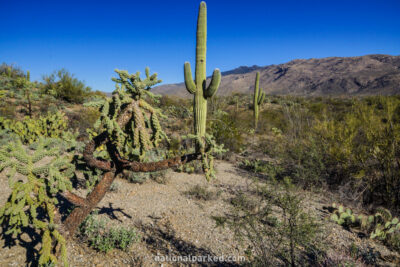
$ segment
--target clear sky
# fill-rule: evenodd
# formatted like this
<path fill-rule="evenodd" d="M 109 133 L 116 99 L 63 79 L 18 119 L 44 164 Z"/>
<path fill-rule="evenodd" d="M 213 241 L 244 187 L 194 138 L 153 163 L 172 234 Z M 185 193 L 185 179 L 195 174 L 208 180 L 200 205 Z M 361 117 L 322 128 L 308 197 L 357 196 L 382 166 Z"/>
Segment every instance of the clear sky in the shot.
<path fill-rule="evenodd" d="M 0 0 L 1 29 L 0 34 L 0 62 L 12 63 L 31 72 L 31 77 L 35 80 L 41 80 L 42 75 L 49 74 L 57 69 L 65 68 L 95 90 L 110 91 L 114 90 L 114 84 L 111 80 L 115 68 L 144 73 L 144 68 L 149 65 L 151 72 L 157 72 L 164 83 L 183 82 L 183 63 L 190 60 L 194 69 L 196 24 L 199 0 L 134 1 L 102 0 L 91 1 L 59 0 L 46 1 Z M 400 0 L 240 0 L 207 0 L 208 14 L 207 75 L 211 74 L 215 67 L 225 71 L 244 65 L 264 65 L 284 63 L 293 59 L 335 56 L 357 56 L 369 54 L 381 54 L 400 55 Z"/>

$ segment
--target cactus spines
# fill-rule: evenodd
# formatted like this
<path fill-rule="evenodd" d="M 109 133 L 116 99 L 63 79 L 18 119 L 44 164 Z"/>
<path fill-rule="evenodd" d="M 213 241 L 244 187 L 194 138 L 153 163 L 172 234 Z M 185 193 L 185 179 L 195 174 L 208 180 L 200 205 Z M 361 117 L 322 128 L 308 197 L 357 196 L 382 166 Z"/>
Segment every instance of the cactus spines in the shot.
<path fill-rule="evenodd" d="M 206 52 L 207 30 L 207 13 L 206 4 L 204 1 L 200 3 L 197 25 L 196 62 L 195 81 L 193 81 L 191 69 L 189 62 L 185 62 L 184 67 L 185 84 L 188 92 L 194 95 L 194 124 L 195 134 L 201 142 L 204 137 L 206 129 L 207 103 L 207 99 L 213 96 L 218 89 L 221 79 L 221 75 L 219 69 L 215 69 L 212 76 L 211 81 L 208 87 L 206 85 Z M 199 153 L 203 146 L 197 143 L 196 149 Z"/>
<path fill-rule="evenodd" d="M 10 144 L 0 149 L 0 163 L 5 162 L 10 168 L 4 170 L 5 168 L 0 169 L 0 171 L 5 171 L 8 178 L 9 185 L 12 190 L 12 192 L 4 206 L 0 207 L 0 224 L 5 223 L 9 228 L 2 234 L 15 236 L 22 233 L 22 228 L 30 226 L 35 228 L 42 235 L 42 246 L 40 251 L 39 264 L 45 264 L 51 262 L 56 263 L 57 259 L 53 252 L 57 245 L 61 247 L 61 256 L 65 266 L 66 266 L 67 255 L 65 253 L 66 242 L 54 225 L 55 221 L 55 212 L 57 201 L 56 194 L 72 189 L 72 185 L 69 179 L 73 175 L 69 170 L 74 170 L 74 166 L 69 161 L 67 156 L 59 156 L 59 151 L 43 149 L 49 141 L 40 137 L 37 147 L 32 154 L 31 149 L 25 149 L 19 140 L 14 144 Z M 53 156 L 49 163 L 44 163 L 39 160 L 46 156 Z M 15 176 L 17 172 L 25 176 L 26 179 L 16 181 Z M 40 218 L 36 217 L 39 209 L 43 212 Z M 35 166 L 35 163 L 40 164 Z"/>
<path fill-rule="evenodd" d="M 256 75 L 254 91 L 253 107 L 254 117 L 254 126 L 255 130 L 257 129 L 259 113 L 259 109 L 261 104 L 263 103 L 265 96 L 265 94 L 261 88 L 259 88 L 259 81 L 260 73 L 258 72 L 257 71 Z"/>

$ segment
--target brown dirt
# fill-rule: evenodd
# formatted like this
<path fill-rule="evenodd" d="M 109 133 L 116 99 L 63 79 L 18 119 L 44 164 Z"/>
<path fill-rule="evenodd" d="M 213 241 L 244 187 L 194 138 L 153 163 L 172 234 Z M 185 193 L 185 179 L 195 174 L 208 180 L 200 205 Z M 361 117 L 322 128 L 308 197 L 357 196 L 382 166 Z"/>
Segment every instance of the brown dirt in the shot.
<path fill-rule="evenodd" d="M 141 235 L 141 240 L 133 245 L 125 252 L 116 249 L 106 254 L 93 250 L 77 239 L 68 243 L 68 258 L 71 266 L 189 266 L 185 263 L 175 264 L 162 264 L 153 260 L 156 255 L 188 255 L 197 256 L 204 255 L 219 256 L 223 255 L 244 256 L 244 250 L 247 244 L 241 244 L 233 238 L 232 232 L 227 228 L 215 228 L 215 222 L 210 216 L 223 215 L 230 207 L 229 201 L 239 190 L 246 190 L 253 184 L 248 173 L 227 162 L 221 161 L 216 163 L 217 178 L 208 184 L 203 175 L 180 173 L 167 171 L 165 184 L 158 183 L 152 180 L 148 180 L 143 184 L 134 184 L 122 179 L 116 179 L 117 191 L 107 193 L 97 207 L 99 212 L 97 216 L 109 218 L 112 225 L 134 226 Z M 332 245 L 334 253 L 343 254 L 346 249 L 353 241 L 361 246 L 372 245 L 378 249 L 384 257 L 389 258 L 399 257 L 382 246 L 367 239 L 362 239 L 327 220 L 328 215 L 321 207 L 332 202 L 332 198 L 326 194 L 320 194 L 304 192 L 308 197 L 309 202 L 307 206 L 315 215 L 323 220 L 327 230 L 326 242 Z M 34 249 L 30 243 L 31 239 L 26 235 L 17 244 L 8 247 L 5 240 L 0 239 L 0 266 L 26 266 L 27 259 L 31 259 Z M 198 200 L 189 196 L 185 193 L 196 185 L 205 186 L 217 196 L 209 200 Z M 0 206 L 5 202 L 10 192 L 5 175 L 0 174 Z M 213 266 L 211 263 L 203 264 L 198 263 L 191 266 Z M 236 262 L 223 265 L 219 264 L 214 266 L 237 266 Z M 394 262 L 386 266 L 395 266 Z M 38 250 L 39 244 L 34 247 Z"/>

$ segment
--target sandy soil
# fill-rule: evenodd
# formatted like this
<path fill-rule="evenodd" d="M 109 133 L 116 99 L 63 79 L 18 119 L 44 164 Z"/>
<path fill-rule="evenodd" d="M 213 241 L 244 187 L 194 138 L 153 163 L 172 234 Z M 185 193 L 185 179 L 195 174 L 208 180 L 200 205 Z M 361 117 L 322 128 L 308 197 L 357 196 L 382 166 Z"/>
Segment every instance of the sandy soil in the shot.
<path fill-rule="evenodd" d="M 227 162 L 221 161 L 216 163 L 217 179 L 208 184 L 203 175 L 180 173 L 172 171 L 167 171 L 165 184 L 158 183 L 152 180 L 148 180 L 143 184 L 134 184 L 122 179 L 115 180 L 117 191 L 108 192 L 97 208 L 100 217 L 108 217 L 112 226 L 122 225 L 135 227 L 141 235 L 141 240 L 133 245 L 125 252 L 116 249 L 106 254 L 93 250 L 77 239 L 68 243 L 68 258 L 71 266 L 191 266 L 238 266 L 237 262 L 215 263 L 211 262 L 194 264 L 157 262 L 154 256 L 209 256 L 244 256 L 246 245 L 234 240 L 232 232 L 225 228 L 216 228 L 215 222 L 210 216 L 223 215 L 230 207 L 229 201 L 238 191 L 248 189 L 252 183 L 248 173 Z M 332 244 L 336 251 L 340 251 L 353 242 L 361 246 L 371 245 L 377 247 L 385 258 L 394 258 L 399 256 L 389 251 L 382 246 L 373 243 L 366 239 L 361 240 L 356 234 L 349 232 L 327 220 L 329 216 L 321 207 L 331 203 L 331 196 L 327 194 L 317 194 L 305 192 L 308 196 L 308 209 L 312 210 L 315 215 L 325 222 L 329 232 L 326 236 L 326 243 Z M 23 236 L 22 240 L 17 241 L 17 245 L 9 246 L 6 240 L 0 240 L 0 266 L 26 266 L 27 260 L 32 258 L 39 246 L 27 236 Z M 210 200 L 199 200 L 192 198 L 185 193 L 196 185 L 205 186 L 217 196 Z M 2 174 L 0 178 L 0 206 L 5 202 L 10 191 L 7 185 L 6 177 Z M 389 263 L 387 266 L 396 266 Z"/>

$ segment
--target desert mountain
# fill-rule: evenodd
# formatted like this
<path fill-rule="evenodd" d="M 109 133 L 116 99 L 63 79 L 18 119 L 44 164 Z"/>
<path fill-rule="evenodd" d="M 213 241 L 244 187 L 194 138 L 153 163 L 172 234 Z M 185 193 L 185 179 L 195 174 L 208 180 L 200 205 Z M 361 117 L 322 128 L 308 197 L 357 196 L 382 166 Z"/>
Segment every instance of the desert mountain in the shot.
<path fill-rule="evenodd" d="M 368 55 L 356 57 L 332 57 L 316 59 L 299 59 L 291 61 L 287 63 L 276 65 L 270 65 L 262 67 L 258 66 L 247 67 L 243 66 L 230 71 L 222 72 L 222 80 L 217 95 L 229 95 L 234 92 L 247 93 L 252 93 L 256 71 L 260 71 L 260 86 L 264 89 L 267 94 L 273 94 L 284 95 L 288 94 L 295 95 L 308 95 L 312 96 L 331 95 L 371 95 L 380 94 L 385 95 L 400 94 L 400 56 L 382 55 Z M 154 88 L 154 92 L 162 94 L 175 95 L 183 97 L 188 97 L 189 95 L 186 90 L 184 83 L 161 85 Z"/>

